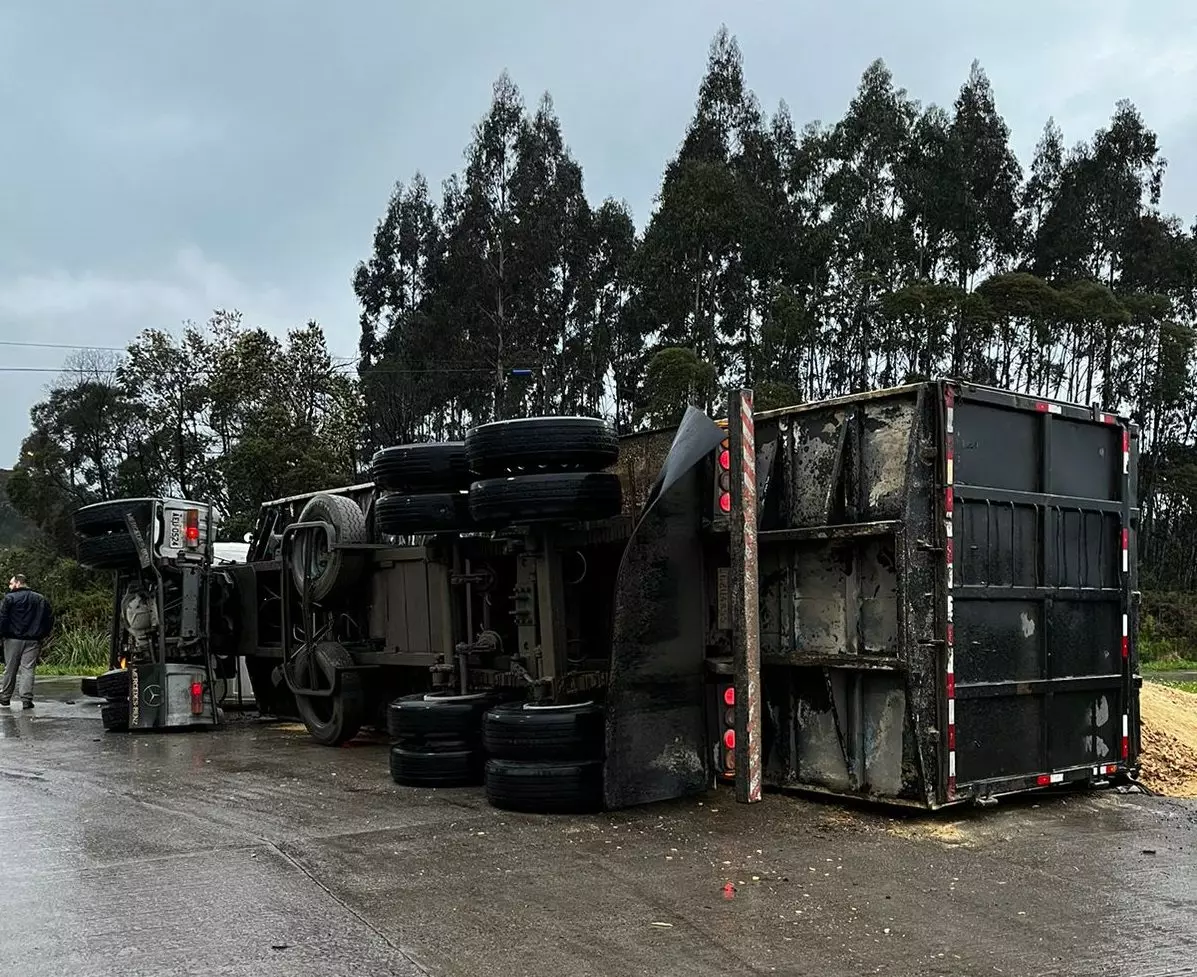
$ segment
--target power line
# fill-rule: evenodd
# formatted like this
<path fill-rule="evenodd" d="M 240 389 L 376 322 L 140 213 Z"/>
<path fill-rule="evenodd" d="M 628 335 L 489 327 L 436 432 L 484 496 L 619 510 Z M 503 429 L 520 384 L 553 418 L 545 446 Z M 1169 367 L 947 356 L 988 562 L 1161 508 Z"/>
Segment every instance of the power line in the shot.
<path fill-rule="evenodd" d="M 450 374 L 495 374 L 494 367 L 447 367 L 441 368 L 407 369 L 373 367 L 368 370 L 369 375 L 427 375 Z M 34 373 L 59 374 L 114 375 L 120 371 L 116 369 L 98 369 L 86 367 L 16 367 L 0 366 L 0 373 Z M 330 369 L 339 370 L 355 367 L 356 362 L 346 364 L 334 365 Z"/>
<path fill-rule="evenodd" d="M 7 347 L 19 347 L 53 349 L 57 349 L 77 351 L 100 351 L 127 352 L 127 347 L 100 346 L 52 343 L 44 343 L 24 341 L 8 341 L 0 340 L 0 346 Z"/>

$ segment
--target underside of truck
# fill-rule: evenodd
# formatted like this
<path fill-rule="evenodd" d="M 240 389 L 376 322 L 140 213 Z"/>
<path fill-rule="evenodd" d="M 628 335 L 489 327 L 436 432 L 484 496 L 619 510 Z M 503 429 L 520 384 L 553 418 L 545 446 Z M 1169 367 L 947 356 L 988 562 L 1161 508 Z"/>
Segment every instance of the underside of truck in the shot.
<path fill-rule="evenodd" d="M 968 384 L 939 381 L 756 414 L 749 391 L 732 392 L 724 421 L 691 408 L 678 428 L 619 438 L 593 418 L 531 418 L 480 426 L 464 443 L 395 446 L 376 453 L 369 483 L 265 503 L 244 565 L 199 565 L 127 552 L 105 565 L 118 572 L 112 670 L 119 673 L 140 641 L 157 641 L 162 664 L 197 658 L 217 681 L 244 660 L 262 713 L 301 719 L 318 742 L 339 746 L 370 726 L 390 733 L 392 775 L 401 783 L 443 787 L 485 781 L 492 802 L 522 809 L 616 808 L 704 792 L 721 779 L 751 802 L 767 787 L 804 789 L 932 808 L 1065 783 L 1102 784 L 1136 775 L 1139 749 L 1134 540 L 1137 433 L 1124 417 Z M 152 596 L 156 615 L 131 616 L 128 592 Z M 107 530 L 112 539 L 132 531 L 125 521 Z"/>

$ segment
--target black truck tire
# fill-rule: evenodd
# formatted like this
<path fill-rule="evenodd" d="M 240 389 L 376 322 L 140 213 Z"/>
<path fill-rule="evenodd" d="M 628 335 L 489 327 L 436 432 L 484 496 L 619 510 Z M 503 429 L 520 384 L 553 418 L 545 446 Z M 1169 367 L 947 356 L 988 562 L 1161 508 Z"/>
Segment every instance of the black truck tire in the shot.
<path fill-rule="evenodd" d="M 605 717 L 603 708 L 593 703 L 564 706 L 537 707 L 517 702 L 498 706 L 488 711 L 483 720 L 483 743 L 488 755 L 494 758 L 525 762 L 554 762 L 599 760 L 603 758 L 605 747 Z"/>
<path fill-rule="evenodd" d="M 464 696 L 419 693 L 401 697 L 390 703 L 387 712 L 387 729 L 391 739 L 402 745 L 416 748 L 447 743 L 481 744 L 483 715 L 499 701 L 495 695 L 486 693 Z"/>
<path fill-rule="evenodd" d="M 381 449 L 374 454 L 371 464 L 371 478 L 380 489 L 409 493 L 449 492 L 468 488 L 471 478 L 464 442 L 445 442 L 400 445 Z"/>
<path fill-rule="evenodd" d="M 346 590 L 358 581 L 366 565 L 361 554 L 338 549 L 328 550 L 326 534 L 316 529 L 309 531 L 308 547 L 299 535 L 291 543 L 291 570 L 296 589 L 302 592 L 305 573 L 304 558 L 306 549 L 311 549 L 314 572 L 311 584 L 312 600 L 322 601 Z M 333 527 L 337 544 L 361 543 L 367 541 L 367 525 L 365 515 L 355 501 L 342 496 L 319 494 L 310 499 L 301 512 L 298 522 L 325 521 Z"/>
<path fill-rule="evenodd" d="M 112 701 L 128 701 L 131 693 L 131 683 L 130 674 L 127 669 L 116 669 L 105 672 L 96 678 L 96 689 L 99 696 Z"/>
<path fill-rule="evenodd" d="M 467 530 L 471 525 L 468 494 L 461 492 L 414 495 L 390 494 L 378 499 L 375 509 L 376 526 L 380 533 L 393 536 L 426 535 Z"/>
<path fill-rule="evenodd" d="M 132 569 L 139 566 L 139 558 L 133 538 L 127 531 L 119 531 L 104 535 L 79 537 L 76 544 L 77 560 L 82 566 L 97 570 L 109 570 Z"/>
<path fill-rule="evenodd" d="M 478 426 L 468 433 L 465 444 L 471 470 L 483 478 L 503 475 L 574 470 L 599 471 L 613 464 L 618 458 L 618 438 L 610 426 L 598 417 L 539 417 L 499 421 Z"/>
<path fill-rule="evenodd" d="M 104 703 L 100 709 L 102 725 L 106 731 L 115 732 L 125 732 L 129 730 L 130 716 L 130 703 L 126 701 L 109 701 Z"/>
<path fill-rule="evenodd" d="M 603 763 L 599 761 L 545 763 L 519 762 L 492 758 L 487 761 L 485 769 L 485 784 L 487 800 L 495 807 L 516 812 L 553 814 L 578 814 L 599 812 L 603 805 Z"/>
<path fill-rule="evenodd" d="M 153 512 L 153 501 L 148 499 L 119 499 L 84 506 L 74 512 L 72 518 L 75 532 L 82 537 L 104 535 L 109 532 L 126 530 L 125 514 L 131 514 L 139 528 L 144 531 L 148 526 Z"/>
<path fill-rule="evenodd" d="M 620 514 L 622 502 L 620 482 L 616 475 L 608 473 L 569 472 L 565 473 L 537 474 L 483 480 L 473 483 L 469 495 L 471 515 L 477 523 L 490 526 L 537 522 L 565 522 L 603 519 Z"/>
<path fill-rule="evenodd" d="M 294 695 L 300 717 L 314 740 L 322 745 L 339 746 L 355 737 L 362 727 L 366 713 L 366 696 L 360 672 L 343 670 L 340 674 L 339 690 L 331 696 L 306 696 L 298 692 Z M 354 665 L 353 659 L 342 646 L 333 641 L 317 644 L 314 651 L 305 647 L 300 650 L 291 666 L 293 676 L 300 684 L 306 681 L 305 657 L 314 654 L 314 662 L 321 678 L 317 687 L 326 689 L 332 686 L 338 669 Z"/>
<path fill-rule="evenodd" d="M 449 751 L 431 751 L 412 749 L 396 745 L 390 749 L 390 768 L 392 779 L 400 785 L 429 788 L 448 788 L 478 786 L 483 782 L 484 755 L 480 750 L 472 749 Z"/>

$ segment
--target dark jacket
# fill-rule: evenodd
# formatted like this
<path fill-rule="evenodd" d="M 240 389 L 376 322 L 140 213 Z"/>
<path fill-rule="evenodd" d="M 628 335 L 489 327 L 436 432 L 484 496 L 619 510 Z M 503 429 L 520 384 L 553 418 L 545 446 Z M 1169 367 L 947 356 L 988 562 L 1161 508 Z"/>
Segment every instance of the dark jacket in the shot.
<path fill-rule="evenodd" d="M 52 609 L 49 602 L 43 595 L 27 588 L 21 588 L 8 593 L 0 604 L 0 637 L 23 640 L 43 640 L 50 635 L 54 622 Z"/>

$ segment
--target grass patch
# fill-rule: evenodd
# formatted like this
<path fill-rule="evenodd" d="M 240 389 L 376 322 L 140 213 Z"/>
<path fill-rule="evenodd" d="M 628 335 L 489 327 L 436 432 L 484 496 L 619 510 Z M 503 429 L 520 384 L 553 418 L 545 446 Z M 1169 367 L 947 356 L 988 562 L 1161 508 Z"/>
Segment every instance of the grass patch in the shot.
<path fill-rule="evenodd" d="M 1157 681 L 1157 684 L 1189 693 L 1197 694 L 1197 681 Z"/>
<path fill-rule="evenodd" d="M 1143 673 L 1197 670 L 1197 661 L 1191 659 L 1179 657 L 1171 657 L 1150 661 L 1142 661 L 1140 666 Z"/>
<path fill-rule="evenodd" d="M 97 675 L 107 670 L 109 659 L 109 635 L 105 632 L 87 628 L 67 628 L 56 631 L 43 647 L 38 669 L 39 673 L 45 675 Z"/>

